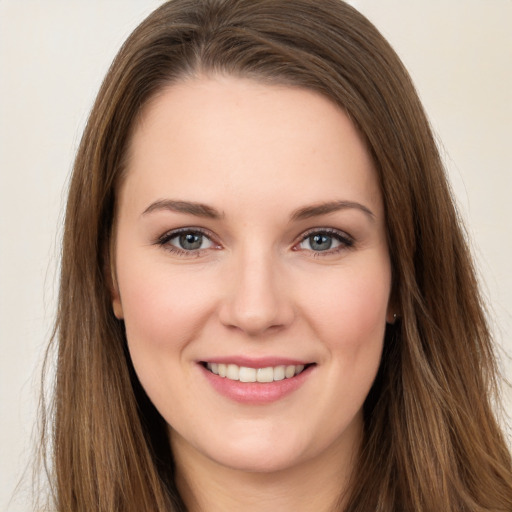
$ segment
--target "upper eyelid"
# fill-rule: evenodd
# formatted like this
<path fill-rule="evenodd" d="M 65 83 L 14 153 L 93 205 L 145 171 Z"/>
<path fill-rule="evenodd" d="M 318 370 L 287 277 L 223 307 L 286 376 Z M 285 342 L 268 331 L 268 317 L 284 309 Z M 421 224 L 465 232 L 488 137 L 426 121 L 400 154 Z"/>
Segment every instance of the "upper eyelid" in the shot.
<path fill-rule="evenodd" d="M 199 233 L 209 239 L 213 243 L 217 245 L 222 245 L 218 240 L 218 239 L 210 230 L 196 226 L 186 226 L 188 227 L 177 228 L 169 230 L 156 238 L 155 243 L 164 243 L 175 237 L 182 233 Z M 303 232 L 296 238 L 292 245 L 295 246 L 305 240 L 310 236 L 314 234 L 321 233 L 337 236 L 341 239 L 344 239 L 351 242 L 354 242 L 354 238 L 347 232 L 336 228 L 328 227 L 313 227 Z"/>
<path fill-rule="evenodd" d="M 326 227 L 322 228 L 312 228 L 302 233 L 299 237 L 299 242 L 304 240 L 313 234 L 322 233 L 333 235 L 338 235 L 342 238 L 345 238 L 353 241 L 354 239 L 350 234 L 345 231 L 335 228 Z"/>
<path fill-rule="evenodd" d="M 182 228 L 178 228 L 169 230 L 162 234 L 161 236 L 157 237 L 153 244 L 171 253 L 177 254 L 179 256 L 188 258 L 197 257 L 212 249 L 219 249 L 220 245 L 210 233 L 209 231 L 198 227 L 186 227 Z M 175 246 L 170 241 L 183 233 L 196 233 L 200 234 L 209 240 L 214 247 L 201 248 L 188 250 Z"/>
<path fill-rule="evenodd" d="M 160 241 L 172 239 L 173 237 L 183 233 L 198 233 L 205 236 L 213 242 L 215 242 L 216 237 L 208 230 L 198 227 L 185 227 L 183 228 L 178 228 L 169 230 L 164 233 L 157 238 L 157 241 Z"/>
<path fill-rule="evenodd" d="M 326 257 L 334 255 L 346 250 L 353 249 L 355 246 L 356 241 L 353 237 L 344 231 L 334 228 L 327 228 L 313 228 L 303 233 L 297 241 L 293 243 L 292 250 L 295 251 L 299 251 L 309 253 L 315 257 Z M 324 251 L 316 251 L 312 249 L 308 249 L 298 248 L 298 246 L 305 242 L 310 237 L 316 234 L 325 234 L 334 238 L 335 238 L 340 245 L 338 247 L 330 248 Z"/>

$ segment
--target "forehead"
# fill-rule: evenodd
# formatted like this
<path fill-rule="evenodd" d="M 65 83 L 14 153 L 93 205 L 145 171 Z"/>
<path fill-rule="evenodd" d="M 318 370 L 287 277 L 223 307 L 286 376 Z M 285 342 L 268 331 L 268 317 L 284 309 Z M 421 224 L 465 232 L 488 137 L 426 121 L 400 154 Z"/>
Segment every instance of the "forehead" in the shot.
<path fill-rule="evenodd" d="M 234 205 L 240 197 L 239 207 L 245 206 L 250 195 L 280 203 L 294 203 L 344 199 L 372 202 L 374 207 L 380 208 L 380 193 L 372 160 L 361 137 L 343 111 L 322 95 L 302 88 L 262 84 L 255 81 L 224 76 L 187 80 L 164 88 L 145 107 L 134 129 L 127 161 L 127 178 L 123 188 L 141 202 L 147 202 L 162 196 L 177 197 L 209 203 L 219 203 L 229 198 Z"/>

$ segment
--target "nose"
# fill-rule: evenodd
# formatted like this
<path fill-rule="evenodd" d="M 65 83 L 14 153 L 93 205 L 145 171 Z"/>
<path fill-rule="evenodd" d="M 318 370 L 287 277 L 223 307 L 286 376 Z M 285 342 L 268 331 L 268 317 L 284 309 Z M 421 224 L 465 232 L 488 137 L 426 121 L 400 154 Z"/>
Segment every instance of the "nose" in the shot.
<path fill-rule="evenodd" d="M 294 310 L 290 292 L 285 283 L 285 279 L 276 257 L 270 251 L 247 251 L 245 255 L 242 254 L 234 260 L 230 266 L 228 280 L 229 284 L 226 289 L 219 312 L 219 318 L 224 325 L 232 328 L 236 328 L 253 337 L 282 329 L 290 325 L 294 317 Z"/>

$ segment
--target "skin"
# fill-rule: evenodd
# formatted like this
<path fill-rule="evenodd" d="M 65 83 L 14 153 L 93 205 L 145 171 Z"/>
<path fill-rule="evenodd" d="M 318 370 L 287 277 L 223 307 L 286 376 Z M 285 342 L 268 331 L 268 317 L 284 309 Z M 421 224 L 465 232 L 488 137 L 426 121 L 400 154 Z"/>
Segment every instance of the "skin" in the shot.
<path fill-rule="evenodd" d="M 114 313 L 125 321 L 129 349 L 137 375 L 151 400 L 169 425 L 170 442 L 176 459 L 178 486 L 190 510 L 257 510 L 274 507 L 284 510 L 331 510 L 348 483 L 360 444 L 362 429 L 362 406 L 379 367 L 386 321 L 393 321 L 390 304 L 391 274 L 382 198 L 373 164 L 365 145 L 347 116 L 327 99 L 311 91 L 225 76 L 202 77 L 168 86 L 145 107 L 134 131 L 128 155 L 127 176 L 120 188 L 116 230 Z M 238 355 L 284 357 L 314 363 L 301 386 L 281 399 L 265 404 L 240 403 L 218 393 L 204 376 L 206 371 L 199 361 Z M 204 231 L 200 250 L 184 249 L 173 230 Z M 161 205 L 168 200 L 204 204 L 208 209 L 181 211 Z M 321 251 L 310 235 L 323 231 L 331 248 Z M 341 200 L 345 206 L 306 213 L 302 210 L 327 203 L 339 205 Z"/>

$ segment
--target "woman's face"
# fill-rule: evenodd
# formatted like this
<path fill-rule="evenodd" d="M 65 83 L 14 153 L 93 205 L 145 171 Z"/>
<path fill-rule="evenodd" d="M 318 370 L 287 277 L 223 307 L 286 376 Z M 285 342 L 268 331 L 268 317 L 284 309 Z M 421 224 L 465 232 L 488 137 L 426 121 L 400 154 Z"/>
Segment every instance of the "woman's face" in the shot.
<path fill-rule="evenodd" d="M 390 295 L 391 275 L 382 199 L 373 163 L 361 139 L 346 115 L 323 96 L 304 89 L 264 85 L 256 82 L 223 76 L 190 80 L 164 89 L 145 109 L 131 140 L 126 178 L 119 192 L 115 261 L 117 284 L 113 305 L 116 316 L 125 320 L 128 345 L 135 370 L 149 397 L 168 424 L 175 457 L 194 457 L 232 468 L 253 471 L 272 471 L 291 467 L 335 453 L 351 454 L 358 444 L 362 427 L 362 406 L 379 367 Z"/>

